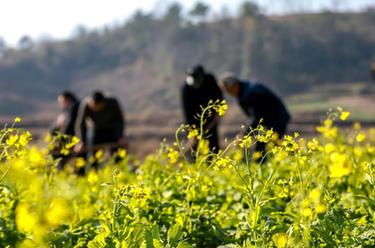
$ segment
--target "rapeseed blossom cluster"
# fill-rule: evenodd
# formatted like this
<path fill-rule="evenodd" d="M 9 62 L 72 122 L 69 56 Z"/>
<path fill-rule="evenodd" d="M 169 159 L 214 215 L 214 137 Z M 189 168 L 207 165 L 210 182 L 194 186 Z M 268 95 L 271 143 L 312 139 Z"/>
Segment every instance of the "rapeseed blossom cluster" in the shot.
<path fill-rule="evenodd" d="M 335 113 L 331 113 L 318 129 L 320 135 L 312 138 L 303 138 L 297 133 L 276 139 L 272 131 L 259 127 L 241 138 L 235 140 L 216 154 L 210 154 L 207 142 L 197 127 L 188 127 L 188 138 L 198 140 L 196 161 L 192 163 L 185 159 L 186 152 L 178 142 L 170 146 L 163 144 L 159 152 L 149 156 L 142 162 L 133 158 L 122 148 L 114 155 L 123 159 L 119 162 L 106 158 L 104 152 L 99 150 L 93 155 L 93 159 L 102 161 L 103 169 L 89 170 L 86 176 L 77 176 L 67 169 L 57 173 L 58 160 L 54 160 L 49 153 L 49 144 L 30 144 L 31 134 L 13 127 L 2 131 L 0 170 L 0 245 L 6 247 L 169 247 L 336 247 L 372 247 L 375 243 L 374 231 L 375 168 L 373 159 L 375 155 L 375 131 L 364 130 L 358 124 L 350 130 L 340 130 L 335 123 L 349 119 L 350 113 L 338 108 Z M 267 160 L 261 165 L 245 152 L 251 153 L 256 142 L 267 143 L 268 149 Z M 70 136 L 59 149 L 70 151 L 79 140 Z M 83 169 L 90 161 L 77 157 L 71 165 Z M 222 115 L 226 109 L 226 104 L 222 102 L 211 108 Z"/>

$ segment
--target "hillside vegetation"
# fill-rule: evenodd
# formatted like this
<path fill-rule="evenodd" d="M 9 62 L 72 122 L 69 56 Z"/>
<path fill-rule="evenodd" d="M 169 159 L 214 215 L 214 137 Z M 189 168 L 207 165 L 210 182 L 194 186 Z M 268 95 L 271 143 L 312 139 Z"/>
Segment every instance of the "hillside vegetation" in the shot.
<path fill-rule="evenodd" d="M 348 83 L 369 81 L 369 66 L 375 51 L 375 34 L 373 26 L 375 22 L 375 13 L 371 11 L 359 13 L 333 13 L 305 14 L 285 16 L 263 16 L 255 6 L 247 6 L 236 16 L 223 15 L 212 20 L 205 17 L 205 11 L 196 13 L 195 18 L 183 16 L 180 5 L 172 4 L 163 16 L 138 12 L 122 26 L 91 31 L 81 28 L 70 40 L 34 42 L 25 38 L 21 43 L 21 48 L 5 50 L 0 61 L 0 100 L 9 104 L 0 106 L 0 113 L 4 115 L 25 114 L 45 109 L 45 104 L 53 100 L 59 91 L 66 88 L 73 89 L 82 96 L 94 89 L 103 89 L 116 94 L 130 112 L 149 111 L 156 109 L 172 109 L 179 105 L 178 93 L 186 68 L 193 63 L 199 62 L 207 66 L 210 70 L 218 73 L 230 70 L 244 77 L 255 77 L 266 82 L 275 89 L 284 94 L 294 93 L 309 89 L 313 85 L 344 82 Z"/>

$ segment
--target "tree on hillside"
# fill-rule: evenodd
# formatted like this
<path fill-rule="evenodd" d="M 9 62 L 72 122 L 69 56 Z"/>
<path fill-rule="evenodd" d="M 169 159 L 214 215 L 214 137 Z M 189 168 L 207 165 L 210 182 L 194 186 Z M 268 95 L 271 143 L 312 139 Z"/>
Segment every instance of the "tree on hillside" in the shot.
<path fill-rule="evenodd" d="M 180 23 L 180 22 L 182 19 L 182 8 L 181 4 L 180 4 L 176 2 L 176 3 L 171 4 L 168 8 L 165 15 L 164 16 L 164 20 L 168 21 L 169 22 L 173 22 Z"/>
<path fill-rule="evenodd" d="M 88 35 L 89 33 L 88 29 L 83 25 L 79 25 L 75 27 L 72 33 L 72 37 L 75 38 L 82 38 Z"/>
<path fill-rule="evenodd" d="M 220 20 L 224 20 L 230 18 L 232 13 L 231 12 L 228 6 L 227 5 L 223 5 L 221 8 L 219 13 L 218 13 L 216 18 L 214 19 Z"/>
<path fill-rule="evenodd" d="M 261 14 L 260 8 L 259 7 L 256 3 L 248 1 L 245 1 L 240 5 L 239 14 L 240 17 L 245 18 L 249 17 L 252 18 L 258 18 Z"/>
<path fill-rule="evenodd" d="M 25 35 L 23 36 L 19 39 L 19 40 L 18 44 L 21 49 L 28 49 L 32 47 L 33 45 L 33 41 L 30 36 L 26 35 Z"/>
<path fill-rule="evenodd" d="M 201 22 L 205 20 L 210 10 L 210 6 L 202 2 L 197 2 L 194 7 L 190 10 L 189 15 L 194 18 Z"/>
<path fill-rule="evenodd" d="M 0 56 L 4 53 L 7 48 L 7 46 L 4 38 L 2 37 L 0 37 Z"/>

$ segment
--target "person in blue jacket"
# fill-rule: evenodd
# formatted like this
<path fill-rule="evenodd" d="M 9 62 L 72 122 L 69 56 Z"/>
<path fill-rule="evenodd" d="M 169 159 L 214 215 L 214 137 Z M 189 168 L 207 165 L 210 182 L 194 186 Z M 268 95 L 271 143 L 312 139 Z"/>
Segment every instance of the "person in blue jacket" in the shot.
<path fill-rule="evenodd" d="M 267 129 L 272 129 L 281 138 L 286 132 L 288 123 L 290 119 L 290 115 L 285 105 L 280 98 L 264 85 L 258 82 L 246 81 L 239 79 L 232 74 L 226 73 L 221 79 L 221 83 L 223 87 L 224 91 L 237 98 L 239 104 L 246 115 L 254 118 L 247 132 L 258 127 L 259 123 Z M 257 142 L 255 150 L 263 153 L 261 154 L 265 156 L 265 143 Z"/>

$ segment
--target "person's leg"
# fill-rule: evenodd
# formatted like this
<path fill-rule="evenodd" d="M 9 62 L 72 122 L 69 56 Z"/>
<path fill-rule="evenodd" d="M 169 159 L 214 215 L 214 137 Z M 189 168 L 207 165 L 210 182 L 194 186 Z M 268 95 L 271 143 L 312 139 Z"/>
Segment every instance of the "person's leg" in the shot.
<path fill-rule="evenodd" d="M 121 147 L 115 147 L 111 149 L 111 156 L 113 157 L 115 165 L 116 164 L 118 164 L 122 159 L 118 154 L 119 151 Z"/>
<path fill-rule="evenodd" d="M 103 149 L 107 151 L 109 151 L 111 156 L 115 156 L 114 160 L 116 164 L 117 163 L 120 162 L 121 158 L 117 155 L 119 148 L 120 150 L 120 146 L 118 143 L 119 139 L 115 133 L 111 132 L 111 130 L 107 130 L 103 132 L 98 132 L 95 134 L 94 141 L 94 146 L 97 146 L 104 145 L 103 148 L 102 148 L 95 150 L 95 152 L 101 149 Z M 99 160 L 98 162 L 95 158 L 94 168 L 97 169 L 100 165 Z"/>
<path fill-rule="evenodd" d="M 95 132 L 93 139 L 93 147 L 92 147 L 90 156 L 92 156 L 92 162 L 90 167 L 95 169 L 97 171 L 100 165 L 99 161 L 98 160 L 95 155 L 99 150 L 103 150 L 103 148 L 98 148 L 108 142 L 108 135 L 104 132 Z"/>
<path fill-rule="evenodd" d="M 276 132 L 278 134 L 278 138 L 281 139 L 282 139 L 286 132 L 287 128 L 287 123 L 284 123 L 276 125 L 273 129 L 275 133 Z"/>
<path fill-rule="evenodd" d="M 215 125 L 207 134 L 207 138 L 209 142 L 209 147 L 211 152 L 215 153 L 219 153 L 218 152 L 220 148 L 219 144 L 218 129 L 217 125 Z"/>
<path fill-rule="evenodd" d="M 266 145 L 268 144 L 261 142 L 257 142 L 256 146 L 255 147 L 255 152 L 258 153 L 253 155 L 256 155 L 255 161 L 260 162 L 265 162 L 266 160 Z"/>

